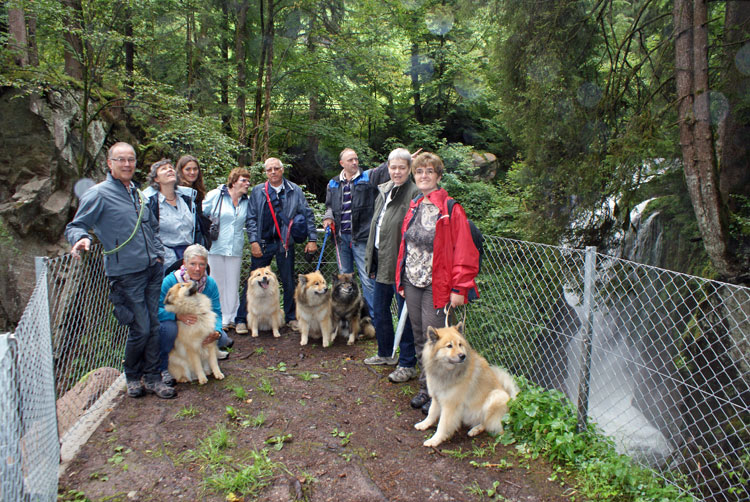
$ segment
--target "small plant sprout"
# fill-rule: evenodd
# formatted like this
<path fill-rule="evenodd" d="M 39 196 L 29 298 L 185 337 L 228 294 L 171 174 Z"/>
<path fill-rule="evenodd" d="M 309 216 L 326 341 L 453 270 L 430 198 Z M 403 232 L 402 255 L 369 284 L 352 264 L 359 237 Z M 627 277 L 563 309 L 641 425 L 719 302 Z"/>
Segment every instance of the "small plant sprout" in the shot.
<path fill-rule="evenodd" d="M 235 398 L 239 400 L 243 401 L 247 399 L 247 392 L 245 388 L 239 385 L 231 385 L 231 384 L 226 387 L 233 393 Z"/>
<path fill-rule="evenodd" d="M 281 361 L 283 362 L 279 362 L 276 366 L 269 366 L 268 369 L 272 371 L 285 372 L 287 371 L 287 367 L 285 362 Z"/>
<path fill-rule="evenodd" d="M 187 419 L 196 417 L 199 413 L 198 409 L 192 405 L 187 405 L 189 406 L 184 406 L 175 414 L 175 418 L 182 419 Z"/>
<path fill-rule="evenodd" d="M 280 451 L 283 447 L 285 442 L 288 442 L 292 440 L 292 434 L 286 434 L 282 435 L 279 435 L 268 438 L 265 442 L 266 444 L 273 445 L 273 447 L 276 451 Z"/>
<path fill-rule="evenodd" d="M 334 428 L 331 432 L 332 436 L 340 438 L 340 443 L 342 447 L 348 445 L 351 440 L 350 438 L 353 433 L 352 432 L 346 433 L 345 431 Z"/>
<path fill-rule="evenodd" d="M 270 396 L 274 396 L 275 392 L 271 383 L 267 378 L 262 378 L 260 382 L 259 389 L 260 390 L 266 394 Z"/>
<path fill-rule="evenodd" d="M 315 379 L 319 379 L 320 375 L 307 371 L 303 371 L 305 372 L 302 372 L 298 375 L 302 380 L 307 382 L 312 380 Z"/>
<path fill-rule="evenodd" d="M 264 347 L 257 347 L 253 352 L 254 354 L 259 356 L 265 354 L 266 351 L 265 351 Z"/>

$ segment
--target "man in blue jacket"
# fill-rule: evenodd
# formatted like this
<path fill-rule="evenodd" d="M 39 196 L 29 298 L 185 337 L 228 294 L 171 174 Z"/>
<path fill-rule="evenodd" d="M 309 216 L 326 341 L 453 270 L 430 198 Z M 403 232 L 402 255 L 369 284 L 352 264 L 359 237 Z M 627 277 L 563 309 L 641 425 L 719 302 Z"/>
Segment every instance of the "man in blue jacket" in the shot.
<path fill-rule="evenodd" d="M 370 316 L 374 318 L 373 305 L 374 280 L 367 275 L 365 263 L 366 249 L 375 200 L 378 194 L 378 185 L 389 180 L 389 175 L 386 162 L 379 167 L 362 172 L 359 166 L 357 153 L 352 148 L 345 148 L 340 154 L 339 163 L 342 168 L 341 173 L 329 181 L 325 199 L 326 212 L 323 218 L 323 224 L 326 229 L 335 222 L 337 245 L 341 263 L 341 273 L 353 273 L 356 262 L 364 299 L 368 306 Z"/>
<path fill-rule="evenodd" d="M 74 218 L 66 227 L 65 236 L 72 246 L 71 254 L 78 259 L 81 251 L 89 251 L 92 239 L 89 230 L 93 230 L 103 247 L 105 273 L 110 283 L 110 299 L 114 306 L 114 314 L 118 321 L 129 328 L 125 351 L 124 369 L 126 377 L 128 395 L 135 398 L 143 396 L 145 392 L 153 393 L 164 399 L 176 397 L 175 390 L 163 383 L 159 369 L 159 336 L 158 303 L 163 273 L 164 247 L 158 236 L 158 221 L 147 206 L 146 199 L 132 181 L 136 168 L 135 148 L 126 143 L 118 142 L 109 149 L 107 163 L 110 171 L 106 180 L 92 187 L 81 196 L 78 210 Z"/>
<path fill-rule="evenodd" d="M 250 193 L 246 225 L 246 229 L 251 248 L 251 270 L 270 265 L 271 261 L 275 257 L 282 285 L 284 306 L 285 320 L 290 328 L 297 330 L 296 311 L 294 298 L 295 280 L 294 274 L 295 252 L 292 226 L 300 228 L 297 242 L 308 240 L 304 251 L 311 254 L 317 251 L 317 235 L 313 211 L 309 206 L 301 188 L 283 177 L 284 167 L 280 159 L 271 157 L 265 161 L 264 168 L 267 181 L 255 186 Z M 237 316 L 236 333 L 245 335 L 248 331 L 246 324 L 246 284 L 243 291 Z"/>

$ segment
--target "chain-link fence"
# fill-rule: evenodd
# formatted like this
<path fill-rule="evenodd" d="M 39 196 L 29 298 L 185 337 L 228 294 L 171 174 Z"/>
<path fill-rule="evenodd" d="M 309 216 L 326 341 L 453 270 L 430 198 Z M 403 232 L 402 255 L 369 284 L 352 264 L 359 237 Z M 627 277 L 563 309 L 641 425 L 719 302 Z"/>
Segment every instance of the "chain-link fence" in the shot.
<path fill-rule="evenodd" d="M 49 316 L 46 274 L 43 270 L 14 335 L 0 334 L 0 501 L 54 501 L 57 495 L 57 471 L 59 463 L 59 449 L 55 408 L 55 397 Z"/>
<path fill-rule="evenodd" d="M 479 285 L 481 298 L 466 309 L 468 338 L 488 359 L 547 388 L 561 390 L 625 452 L 673 480 L 681 475 L 698 498 L 720 501 L 748 500 L 747 483 L 750 467 L 750 290 L 617 259 L 588 250 L 579 250 L 487 237 Z M 0 367 L 3 396 L 0 411 L 0 446 L 6 462 L 1 463 L 3 500 L 52 500 L 56 488 L 57 464 L 57 431 L 63 440 L 85 422 L 88 415 L 103 407 L 104 395 L 117 387 L 115 382 L 121 372 L 126 332 L 112 317 L 99 247 L 95 247 L 80 261 L 65 256 L 48 261 L 15 336 L 0 335 Z M 320 269 L 329 280 L 337 268 L 335 249 L 329 238 Z M 317 261 L 306 261 L 298 248 L 296 273 L 314 271 Z M 56 425 L 54 414 L 54 392 L 58 395 Z M 43 451 L 43 459 L 32 456 Z"/>
<path fill-rule="evenodd" d="M 749 500 L 750 454 L 750 290 L 597 254 L 592 247 L 584 251 L 491 237 L 485 243 L 486 255 L 478 281 L 482 299 L 468 307 L 467 329 L 470 341 L 489 359 L 545 387 L 562 391 L 615 442 L 619 450 L 664 473 L 669 479 L 684 478 L 698 498 L 720 501 Z"/>

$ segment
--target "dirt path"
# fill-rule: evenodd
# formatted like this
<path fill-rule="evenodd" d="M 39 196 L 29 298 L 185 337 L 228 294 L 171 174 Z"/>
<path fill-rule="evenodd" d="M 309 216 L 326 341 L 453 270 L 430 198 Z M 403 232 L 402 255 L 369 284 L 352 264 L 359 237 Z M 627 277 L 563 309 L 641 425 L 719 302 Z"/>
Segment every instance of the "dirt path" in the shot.
<path fill-rule="evenodd" d="M 60 480 L 60 492 L 81 491 L 89 500 L 188 501 L 258 500 L 277 501 L 421 501 L 456 500 L 563 501 L 566 487 L 548 480 L 553 471 L 544 461 L 530 460 L 513 447 L 498 445 L 485 433 L 471 440 L 464 429 L 437 450 L 421 446 L 427 435 L 412 428 L 424 416 L 407 404 L 416 384 L 393 385 L 386 379 L 390 368 L 365 366 L 361 360 L 375 352 L 375 341 L 360 342 L 349 348 L 340 337 L 332 347 L 324 350 L 318 341 L 300 348 L 298 336 L 284 331 L 281 339 L 274 339 L 266 332 L 257 339 L 237 335 L 233 354 L 220 366 L 228 378 L 219 382 L 210 377 L 207 386 L 178 384 L 178 398 L 166 402 L 151 396 L 136 400 L 123 398 L 79 453 Z M 234 473 L 253 463 L 252 453 L 266 448 L 268 459 L 285 467 L 276 467 L 265 485 L 245 497 L 227 487 L 219 491 L 204 488 L 204 479 L 223 470 Z M 224 425 L 230 443 L 225 449 L 209 451 L 205 444 Z"/>

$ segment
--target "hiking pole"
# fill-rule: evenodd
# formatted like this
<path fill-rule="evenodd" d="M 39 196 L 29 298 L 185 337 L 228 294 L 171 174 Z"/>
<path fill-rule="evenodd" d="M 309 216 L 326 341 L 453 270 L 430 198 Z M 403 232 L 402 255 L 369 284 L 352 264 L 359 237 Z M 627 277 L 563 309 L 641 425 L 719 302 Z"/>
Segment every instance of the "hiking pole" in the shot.
<path fill-rule="evenodd" d="M 320 252 L 319 259 L 317 264 L 316 271 L 318 271 L 320 267 L 324 252 L 328 236 L 331 231 L 329 226 L 326 230 L 325 232 L 324 239 Z"/>
<path fill-rule="evenodd" d="M 394 340 L 393 350 L 391 358 L 395 357 L 397 348 L 398 348 L 406 325 L 406 321 L 408 317 L 407 304 L 404 302 L 397 326 Z"/>

